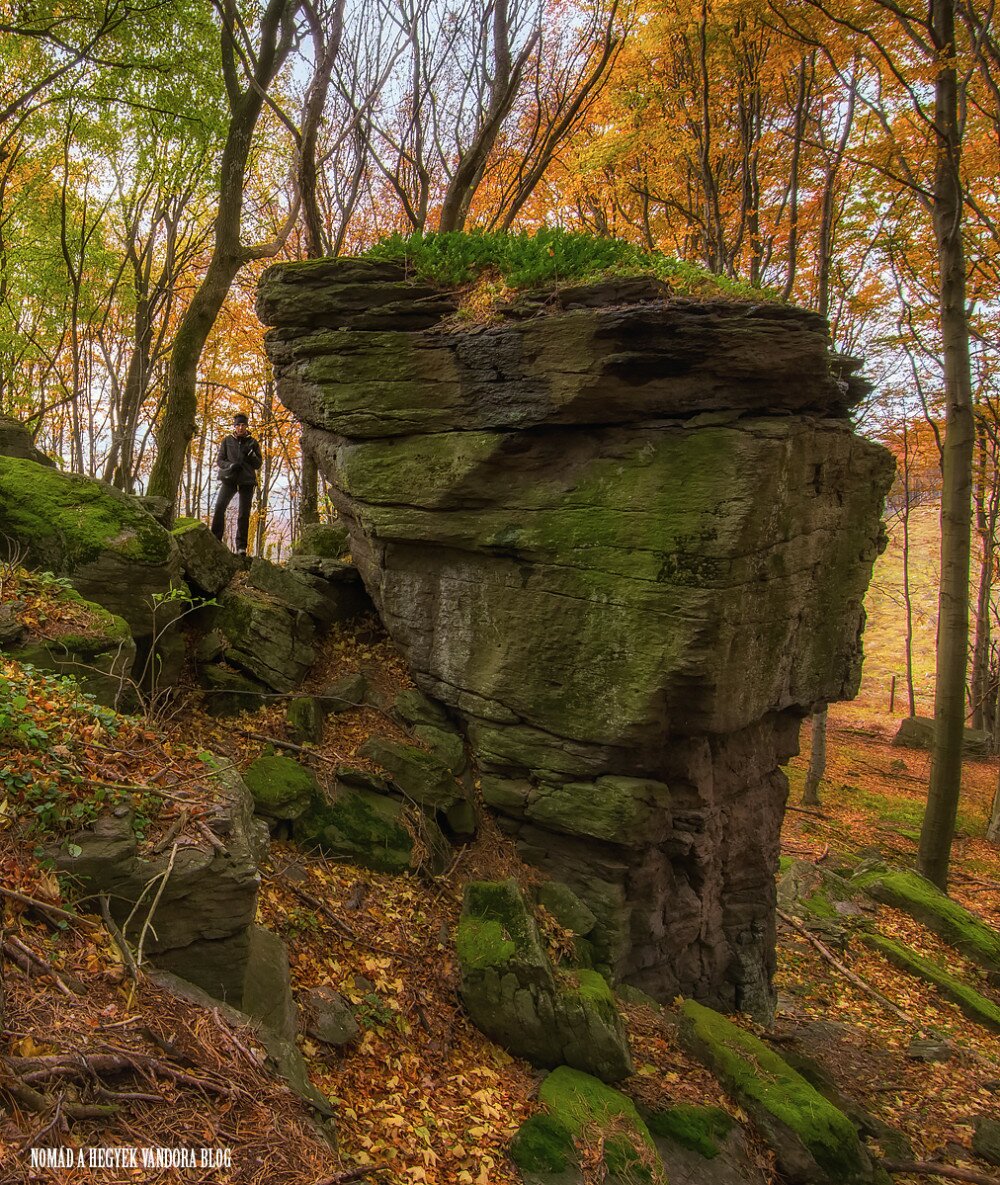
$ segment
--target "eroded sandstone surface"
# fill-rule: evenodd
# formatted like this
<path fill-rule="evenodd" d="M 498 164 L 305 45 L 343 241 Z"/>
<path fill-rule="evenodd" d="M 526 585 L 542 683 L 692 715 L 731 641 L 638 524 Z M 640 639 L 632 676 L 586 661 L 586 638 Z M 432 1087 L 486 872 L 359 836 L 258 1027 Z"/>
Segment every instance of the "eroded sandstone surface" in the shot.
<path fill-rule="evenodd" d="M 330 260 L 271 268 L 262 281 L 259 304 L 281 397 L 302 422 L 350 534 L 351 552 L 386 627 L 404 652 L 419 686 L 461 722 L 477 760 L 483 797 L 528 860 L 571 888 L 597 918 L 584 949 L 593 964 L 663 1000 L 682 992 L 722 1008 L 767 1011 L 773 965 L 774 876 L 787 783 L 779 768 L 797 749 L 800 720 L 814 705 L 854 696 L 860 680 L 862 601 L 881 539 L 880 512 L 893 467 L 886 450 L 854 434 L 848 412 L 865 388 L 851 376 L 855 365 L 832 354 L 824 321 L 786 306 L 676 300 L 651 280 L 572 289 L 513 302 L 492 325 L 470 325 L 455 317 L 455 297 L 409 279 L 396 264 Z"/>

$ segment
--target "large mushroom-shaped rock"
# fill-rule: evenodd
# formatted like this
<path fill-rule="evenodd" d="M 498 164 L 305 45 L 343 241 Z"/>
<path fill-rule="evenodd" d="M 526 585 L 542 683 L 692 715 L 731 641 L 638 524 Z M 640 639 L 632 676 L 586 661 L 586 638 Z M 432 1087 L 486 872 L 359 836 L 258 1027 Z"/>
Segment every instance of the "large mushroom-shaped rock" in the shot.
<path fill-rule="evenodd" d="M 827 325 L 813 313 L 769 303 L 666 300 L 663 284 L 649 280 L 572 287 L 513 302 L 489 327 L 444 320 L 457 302 L 385 263 L 328 260 L 270 268 L 261 281 L 259 306 L 281 398 L 302 422 L 304 439 L 324 472 L 356 562 L 387 630 L 410 664 L 416 684 L 463 726 L 481 773 L 484 797 L 525 857 L 571 887 L 595 915 L 594 948 L 617 976 L 661 999 L 689 993 L 723 1007 L 768 1013 L 774 956 L 774 875 L 787 782 L 780 768 L 797 749 L 799 723 L 814 705 L 854 696 L 860 679 L 863 598 L 882 539 L 879 512 L 894 469 L 888 452 L 854 433 L 848 412 L 866 386 L 852 375 L 857 363 L 833 355 Z"/>

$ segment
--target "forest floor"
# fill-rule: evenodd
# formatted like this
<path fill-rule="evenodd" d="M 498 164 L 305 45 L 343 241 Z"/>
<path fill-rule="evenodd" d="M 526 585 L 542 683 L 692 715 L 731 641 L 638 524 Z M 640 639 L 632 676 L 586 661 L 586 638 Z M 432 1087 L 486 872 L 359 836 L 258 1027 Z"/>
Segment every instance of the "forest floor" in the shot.
<path fill-rule="evenodd" d="M 541 1073 L 493 1045 L 468 1022 L 458 997 L 453 935 L 467 881 L 511 874 L 526 883 L 534 876 L 499 833 L 487 825 L 443 875 L 389 876 L 303 854 L 291 844 L 273 843 L 260 894 L 260 916 L 288 945 L 295 990 L 328 984 L 353 1002 L 363 1032 L 355 1045 L 340 1050 L 300 1038 L 314 1083 L 334 1104 L 338 1145 L 336 1152 L 313 1130 L 299 1101 L 265 1072 L 252 1034 L 232 1031 L 221 1017 L 182 1003 L 148 981 L 132 982 L 114 943 L 93 916 L 72 922 L 7 897 L 1 938 L 27 947 L 59 974 L 8 970 L 6 1053 L 19 1058 L 20 1071 L 81 1049 L 132 1060 L 134 1076 L 101 1100 L 115 1112 L 61 1124 L 83 1096 L 85 1082 L 68 1074 L 58 1095 L 62 1114 L 34 1112 L 30 1095 L 0 1119 L 0 1183 L 237 1181 L 240 1185 L 318 1185 L 367 1168 L 366 1180 L 385 1185 L 513 1185 L 519 1178 L 504 1152 L 515 1129 L 534 1110 Z M 778 928 L 778 1012 L 772 1035 L 780 1048 L 799 1049 L 822 1062 L 845 1094 L 910 1139 L 916 1157 L 989 1174 L 969 1151 L 973 1115 L 1000 1112 L 1000 1037 L 968 1020 L 932 988 L 894 968 L 879 954 L 851 939 L 834 956 L 899 1009 L 891 1011 L 844 976 L 800 931 L 783 922 Z M 783 855 L 820 864 L 876 850 L 892 863 L 912 867 L 929 767 L 927 754 L 890 747 L 906 696 L 888 712 L 888 678 L 902 671 L 893 548 L 881 559 L 869 603 L 869 664 L 859 699 L 830 709 L 827 772 L 818 813 L 788 812 L 783 835 Z M 80 714 L 49 687 L 27 688 L 20 712 L 62 749 L 61 769 L 112 784 L 148 783 L 151 769 L 171 766 L 173 792 L 151 816 L 145 842 L 154 843 L 179 813 L 197 748 L 205 746 L 246 766 L 262 751 L 262 736 L 286 739 L 284 715 L 277 706 L 224 723 L 190 706 L 169 721 L 128 723 L 112 746 L 104 725 Z M 640 1103 L 711 1102 L 740 1115 L 708 1074 L 679 1048 L 669 1023 L 651 1007 L 625 1008 L 636 1070 L 622 1088 Z M 1000 928 L 1000 853 L 983 838 L 997 775 L 996 761 L 967 761 L 953 867 L 953 896 L 992 925 Z M 233 1169 L 195 1172 L 28 1170 L 29 1145 L 52 1144 L 232 1147 Z M 0 886 L 42 901 L 59 900 L 60 885 L 35 860 L 28 804 L 15 783 L 21 766 L 4 756 L 9 807 L 0 814 Z M 407 682 L 404 667 L 389 642 L 367 631 L 331 638 L 316 686 L 363 664 L 390 690 Z M 872 914 L 878 929 L 945 963 L 1000 1006 L 1000 996 L 966 961 L 904 915 L 881 905 Z M 319 768 L 350 756 L 384 717 L 366 707 L 331 719 L 313 762 Z M 948 1061 L 926 1063 L 907 1056 L 912 1038 L 943 1037 L 953 1049 Z M 801 755 L 790 762 L 791 805 L 799 803 L 809 752 L 808 726 Z M 544 931 L 553 955 L 565 949 L 566 935 L 547 923 Z M 930 619 L 921 621 L 920 663 L 925 663 Z M 896 1175 L 903 1185 L 927 1179 Z M 7 1073 L 0 1062 L 0 1100 Z"/>

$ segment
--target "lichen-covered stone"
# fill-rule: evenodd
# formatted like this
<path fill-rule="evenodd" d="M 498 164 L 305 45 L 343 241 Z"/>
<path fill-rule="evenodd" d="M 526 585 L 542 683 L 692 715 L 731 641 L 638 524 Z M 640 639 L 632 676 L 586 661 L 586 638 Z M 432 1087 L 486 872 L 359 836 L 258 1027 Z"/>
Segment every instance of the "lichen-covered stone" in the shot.
<path fill-rule="evenodd" d="M 860 677 L 862 600 L 881 541 L 879 510 L 893 470 L 888 453 L 853 433 L 847 410 L 863 388 L 831 352 L 826 325 L 812 313 L 771 305 L 668 301 L 650 284 L 578 292 L 543 316 L 521 306 L 490 327 L 456 328 L 435 323 L 455 302 L 408 283 L 403 272 L 361 260 L 271 268 L 259 297 L 280 396 L 302 421 L 304 438 L 325 474 L 364 582 L 422 692 L 461 722 L 482 775 L 484 797 L 524 856 L 569 885 L 595 915 L 594 958 L 660 999 L 691 993 L 723 1007 L 769 1011 L 774 931 L 774 872 L 786 784 L 779 767 L 796 751 L 799 720 L 814 704 L 853 696 Z"/>
<path fill-rule="evenodd" d="M 325 721 L 325 711 L 320 698 L 309 696 L 301 696 L 294 699 L 289 703 L 286 714 L 290 729 L 291 738 L 294 742 L 318 744 L 322 741 Z"/>
<path fill-rule="evenodd" d="M 172 535 L 177 545 L 185 578 L 203 596 L 214 597 L 226 587 L 241 568 L 240 560 L 223 543 L 216 539 L 205 523 L 191 519 L 177 519 L 173 526 Z"/>
<path fill-rule="evenodd" d="M 293 833 L 297 841 L 306 846 L 318 846 L 328 854 L 377 871 L 396 873 L 406 872 L 415 867 L 417 860 L 414 838 L 406 824 L 405 805 L 396 800 L 361 789 L 353 789 L 339 786 L 331 798 L 315 805 L 300 821 Z"/>
<path fill-rule="evenodd" d="M 455 939 L 461 971 L 461 996 L 474 1023 L 486 1034 L 512 1052 L 544 1067 L 567 1064 L 614 1083 L 632 1072 L 626 1033 L 607 982 L 594 971 L 559 972 L 552 967 L 533 919 L 515 881 L 501 882 L 474 882 L 467 887 L 462 917 Z"/>
<path fill-rule="evenodd" d="M 229 590 L 221 595 L 213 621 L 214 627 L 227 639 L 226 660 L 277 691 L 287 692 L 299 685 L 315 659 L 313 645 L 315 627 L 309 614 L 300 609 L 291 609 L 273 602 L 253 589 Z"/>
<path fill-rule="evenodd" d="M 759 1039 L 712 1010 L 689 1000 L 684 1003 L 680 1017 L 681 1040 L 718 1078 L 733 1099 L 746 1111 L 774 1152 L 781 1171 L 788 1182 L 821 1185 L 848 1185 L 871 1182 L 875 1178 L 872 1163 L 849 1119 Z"/>
<path fill-rule="evenodd" d="M 389 773 L 393 782 L 405 796 L 422 805 L 438 809 L 446 809 L 463 799 L 464 795 L 451 770 L 433 754 L 416 746 L 388 738 L 375 736 L 367 739 L 358 751 L 359 756 L 370 758 Z"/>
<path fill-rule="evenodd" d="M 342 523 L 309 523 L 302 526 L 294 548 L 294 554 L 340 560 L 350 551 L 350 538 L 348 528 Z"/>
<path fill-rule="evenodd" d="M 290 758 L 278 755 L 265 755 L 254 761 L 243 773 L 244 780 L 253 798 L 255 812 L 267 818 L 282 821 L 294 821 L 302 817 L 321 796 L 321 791 L 314 774 L 303 765 Z"/>
<path fill-rule="evenodd" d="M 1000 975 L 1000 934 L 916 872 L 872 868 L 853 878 L 853 882 L 878 901 L 908 913 L 987 972 Z"/>

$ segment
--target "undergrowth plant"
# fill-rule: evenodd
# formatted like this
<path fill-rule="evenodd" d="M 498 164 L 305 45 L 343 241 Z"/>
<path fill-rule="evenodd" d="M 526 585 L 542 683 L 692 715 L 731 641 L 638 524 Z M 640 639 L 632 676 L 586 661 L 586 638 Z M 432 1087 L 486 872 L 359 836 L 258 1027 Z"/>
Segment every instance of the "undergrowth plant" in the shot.
<path fill-rule="evenodd" d="M 656 251 L 645 250 L 625 240 L 543 227 L 533 234 L 493 231 L 393 234 L 364 252 L 367 258 L 403 262 L 412 274 L 442 287 L 462 287 L 492 275 L 512 290 L 530 290 L 572 282 L 583 283 L 618 277 L 648 275 L 664 281 L 677 295 L 776 300 L 775 292 L 751 287 Z"/>

